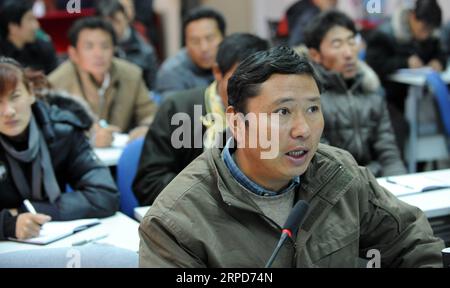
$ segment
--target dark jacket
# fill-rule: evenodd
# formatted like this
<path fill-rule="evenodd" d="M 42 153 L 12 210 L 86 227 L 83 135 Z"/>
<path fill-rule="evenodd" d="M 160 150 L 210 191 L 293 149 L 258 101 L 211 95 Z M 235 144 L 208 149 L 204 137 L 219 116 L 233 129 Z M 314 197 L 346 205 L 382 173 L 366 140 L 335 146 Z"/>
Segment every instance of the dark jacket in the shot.
<path fill-rule="evenodd" d="M 388 81 L 388 76 L 399 69 L 408 68 L 408 59 L 410 56 L 417 55 L 425 65 L 433 59 L 439 60 L 445 69 L 446 63 L 446 56 L 438 38 L 432 37 L 427 40 L 420 42 L 414 40 L 409 25 L 407 18 L 409 10 L 402 10 L 395 13 L 390 21 L 384 23 L 368 37 L 367 52 L 366 59 L 368 63 L 376 72 L 382 81 L 383 86 L 386 90 L 388 101 L 392 101 L 403 112 L 403 103 L 407 94 L 407 86 Z"/>
<path fill-rule="evenodd" d="M 311 0 L 303 0 L 299 1 L 290 6 L 286 13 L 286 17 L 288 22 L 289 36 L 288 44 L 292 47 L 297 46 L 304 43 L 304 30 L 306 26 L 310 23 L 313 18 L 321 12 L 319 8 L 313 4 Z"/>
<path fill-rule="evenodd" d="M 156 75 L 158 67 L 156 53 L 152 46 L 145 41 L 136 31 L 134 28 L 130 28 L 130 38 L 124 41 L 120 41 L 117 46 L 117 56 L 130 62 L 135 64 L 141 68 L 143 72 L 144 80 L 148 89 L 152 91 L 155 87 Z"/>
<path fill-rule="evenodd" d="M 350 87 L 339 74 L 327 71 L 319 65 L 318 70 L 324 81 L 325 90 L 321 97 L 322 108 L 325 124 L 323 135 L 324 142 L 333 146 L 349 151 L 360 166 L 367 166 L 376 177 L 402 174 L 406 174 L 406 170 L 402 162 L 399 150 L 395 141 L 391 123 L 384 98 L 378 93 L 380 88 L 378 79 L 373 71 L 363 63 L 359 63 L 360 70 Z"/>
<path fill-rule="evenodd" d="M 49 215 L 55 220 L 69 220 L 82 218 L 105 217 L 113 215 L 118 208 L 118 191 L 109 171 L 101 162 L 94 153 L 84 132 L 93 123 L 82 106 L 68 97 L 52 96 L 47 104 L 39 100 L 32 107 L 33 114 L 42 133 L 47 143 L 55 174 L 62 194 L 55 204 L 45 201 L 31 201 L 37 212 Z M 22 207 L 23 198 L 13 183 L 9 165 L 2 146 L 0 146 L 0 201 L 0 240 L 14 235 L 16 217 L 12 217 L 6 209 L 19 208 L 19 212 L 26 212 Z M 73 192 L 65 193 L 67 184 L 71 186 Z"/>
<path fill-rule="evenodd" d="M 381 267 L 442 267 L 441 250 L 444 246 L 442 240 L 434 237 L 430 226 L 422 211 L 403 202 L 379 185 L 371 173 L 365 168 L 360 167 L 346 151 L 320 144 L 318 150 L 305 173 L 301 177 L 301 183 L 295 192 L 297 200 L 304 199 L 310 203 L 309 213 L 294 240 L 287 239 L 272 267 L 358 267 L 359 258 L 373 259 L 369 251 L 376 248 L 381 254 Z M 141 267 L 264 267 L 279 239 L 282 228 L 264 214 L 233 177 L 220 156 L 220 149 L 213 148 L 207 150 L 172 181 L 155 201 L 141 223 L 139 230 L 141 240 L 139 254 Z"/>
<path fill-rule="evenodd" d="M 0 41 L 0 55 L 12 58 L 16 60 L 20 63 L 25 67 L 34 69 L 42 71 L 46 74 L 48 74 L 56 68 L 58 64 L 56 53 L 51 43 L 51 42 L 44 41 L 37 38 L 34 43 L 26 44 L 23 49 L 18 49 L 11 43 L 7 40 Z"/>
<path fill-rule="evenodd" d="M 203 148 L 192 148 L 186 147 L 177 149 L 173 147 L 171 139 L 174 131 L 181 129 L 185 135 L 191 135 L 190 142 L 190 147 L 195 147 L 194 139 L 201 139 L 205 129 L 203 125 L 193 125 L 193 123 L 183 126 L 179 126 L 183 123 L 175 123 L 171 126 L 171 120 L 176 113 L 186 113 L 191 121 L 195 121 L 194 112 L 194 106 L 197 105 L 205 106 L 204 96 L 206 88 L 198 88 L 176 93 L 167 97 L 160 107 L 146 136 L 140 160 L 138 171 L 133 184 L 133 191 L 137 198 L 140 205 L 151 205 L 154 200 L 173 178 L 178 174 L 190 163 L 203 152 Z M 204 116 L 207 112 L 203 108 L 200 116 Z"/>
<path fill-rule="evenodd" d="M 165 60 L 158 72 L 156 82 L 156 91 L 164 96 L 169 95 L 177 91 L 190 89 L 207 86 L 215 80 L 211 70 L 204 70 L 195 65 L 184 47 L 174 56 Z"/>

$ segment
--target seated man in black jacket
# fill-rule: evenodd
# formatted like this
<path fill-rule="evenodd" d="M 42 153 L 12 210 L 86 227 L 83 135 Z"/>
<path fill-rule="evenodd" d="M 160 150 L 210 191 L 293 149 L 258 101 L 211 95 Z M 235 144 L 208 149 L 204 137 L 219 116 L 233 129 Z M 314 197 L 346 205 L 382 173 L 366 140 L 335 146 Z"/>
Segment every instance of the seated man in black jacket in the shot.
<path fill-rule="evenodd" d="M 325 91 L 322 95 L 322 106 L 325 123 L 323 137 L 328 144 L 350 151 L 360 166 L 367 166 L 375 176 L 387 176 L 399 174 L 406 174 L 406 170 L 402 162 L 392 129 L 391 123 L 384 98 L 378 93 L 381 87 L 375 74 L 366 64 L 357 61 L 358 47 L 355 39 L 356 29 L 352 20 L 342 12 L 330 11 L 321 14 L 312 21 L 305 31 L 305 43 L 309 50 L 310 56 L 315 63 L 324 81 Z"/>
<path fill-rule="evenodd" d="M 42 77 L 23 71 L 19 63 L 9 58 L 1 57 L 0 63 L 0 241 L 10 237 L 25 239 L 39 235 L 40 225 L 50 220 L 69 220 L 83 218 L 110 217 L 118 208 L 118 193 L 113 180 L 107 168 L 103 166 L 95 155 L 84 132 L 93 122 L 81 105 L 70 98 L 51 94 L 46 95 L 46 99 L 36 99 L 36 93 L 44 82 Z M 29 199 L 38 214 L 31 213 L 22 204 L 25 199 Z M 74 192 L 65 193 L 66 185 L 70 185 Z"/>
<path fill-rule="evenodd" d="M 268 42 L 252 35 L 238 33 L 227 37 L 219 46 L 216 63 L 213 67 L 214 76 L 216 80 L 208 87 L 199 88 L 183 91 L 169 96 L 162 104 L 146 136 L 145 142 L 141 156 L 138 172 L 134 181 L 133 189 L 138 200 L 141 205 L 151 205 L 155 199 L 170 181 L 204 151 L 204 147 L 208 148 L 215 144 L 217 133 L 222 133 L 225 126 L 225 106 L 228 100 L 227 83 L 239 63 L 252 53 L 268 49 Z M 178 126 L 179 122 L 173 120 L 182 113 L 190 119 L 189 125 Z M 181 133 L 183 138 L 182 143 L 175 143 Z M 201 121 L 200 125 L 195 125 L 197 121 Z"/>
<path fill-rule="evenodd" d="M 367 45 L 367 62 L 376 72 L 379 76 L 386 90 L 387 100 L 398 112 L 403 113 L 405 100 L 407 93 L 407 86 L 389 81 L 388 77 L 398 69 L 407 68 L 420 68 L 425 66 L 429 66 L 438 71 L 444 70 L 446 65 L 446 56 L 441 46 L 439 39 L 433 35 L 435 29 L 440 28 L 442 21 L 442 12 L 440 7 L 436 0 L 417 0 L 416 4 L 414 9 L 406 9 L 397 11 L 392 17 L 392 19 L 382 25 L 369 37 Z"/>
<path fill-rule="evenodd" d="M 8 0 L 2 6 L 0 10 L 0 55 L 10 57 L 15 59 L 26 67 L 42 71 L 47 75 L 56 67 L 58 63 L 55 50 L 50 42 L 44 41 L 36 38 L 36 32 L 39 28 L 39 24 L 32 11 L 34 1 L 26 0 Z"/>
<path fill-rule="evenodd" d="M 373 68 L 380 78 L 386 91 L 386 98 L 394 129 L 400 148 L 403 149 L 405 145 L 405 140 L 408 135 L 408 125 L 404 119 L 405 105 L 405 100 L 408 93 L 408 86 L 403 84 L 393 82 L 389 80 L 389 75 L 402 68 L 420 68 L 426 66 L 430 67 L 437 71 L 441 71 L 445 69 L 446 63 L 446 56 L 441 46 L 440 40 L 434 36 L 434 30 L 440 27 L 442 22 L 442 11 L 436 0 L 417 0 L 414 9 L 406 9 L 400 10 L 394 13 L 391 20 L 386 22 L 368 37 L 367 46 L 367 62 Z"/>
<path fill-rule="evenodd" d="M 97 5 L 97 15 L 104 18 L 111 23 L 114 28 L 117 38 L 116 55 L 119 57 L 137 65 L 142 69 L 144 80 L 149 90 L 153 90 L 154 88 L 158 66 L 156 53 L 153 47 L 142 38 L 134 28 L 130 25 L 129 20 L 124 7 L 118 0 L 101 0 Z"/>

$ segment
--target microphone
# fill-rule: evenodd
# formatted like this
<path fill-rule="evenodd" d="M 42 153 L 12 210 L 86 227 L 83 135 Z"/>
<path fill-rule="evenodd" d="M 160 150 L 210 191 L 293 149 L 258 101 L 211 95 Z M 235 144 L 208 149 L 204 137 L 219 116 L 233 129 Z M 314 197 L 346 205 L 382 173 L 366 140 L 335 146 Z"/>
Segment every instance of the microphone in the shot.
<path fill-rule="evenodd" d="M 280 239 L 275 249 L 267 263 L 265 268 L 270 268 L 277 256 L 281 248 L 285 242 L 288 237 L 294 239 L 297 233 L 305 218 L 305 216 L 309 208 L 309 204 L 305 201 L 301 200 L 296 203 L 296 204 L 290 213 L 284 225 Z"/>

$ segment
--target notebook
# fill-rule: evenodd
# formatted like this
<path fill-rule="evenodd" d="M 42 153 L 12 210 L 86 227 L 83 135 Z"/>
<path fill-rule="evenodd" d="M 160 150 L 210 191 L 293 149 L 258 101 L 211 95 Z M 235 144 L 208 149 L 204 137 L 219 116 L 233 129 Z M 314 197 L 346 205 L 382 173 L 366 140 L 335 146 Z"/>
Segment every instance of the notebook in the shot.
<path fill-rule="evenodd" d="M 100 219 L 79 219 L 81 220 L 65 221 L 52 221 L 44 224 L 41 228 L 40 235 L 36 237 L 24 240 L 20 240 L 15 238 L 9 238 L 9 240 L 24 243 L 40 245 L 46 245 L 71 235 L 89 228 L 90 227 L 100 224 Z"/>

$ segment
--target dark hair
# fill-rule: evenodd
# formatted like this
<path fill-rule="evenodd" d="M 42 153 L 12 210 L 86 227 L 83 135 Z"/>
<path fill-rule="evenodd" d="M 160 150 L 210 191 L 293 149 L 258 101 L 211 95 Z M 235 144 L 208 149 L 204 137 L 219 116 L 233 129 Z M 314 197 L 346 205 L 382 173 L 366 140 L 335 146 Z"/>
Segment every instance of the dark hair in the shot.
<path fill-rule="evenodd" d="M 442 11 L 437 1 L 435 0 L 417 0 L 414 11 L 415 17 L 416 15 L 417 20 L 421 21 L 431 28 L 437 28 L 441 26 L 442 22 Z"/>
<path fill-rule="evenodd" d="M 8 0 L 2 5 L 0 15 L 0 35 L 5 38 L 9 35 L 9 24 L 12 23 L 16 24 L 20 26 L 23 17 L 27 12 L 32 11 L 33 5 L 34 0 Z"/>
<path fill-rule="evenodd" d="M 220 70 L 222 74 L 227 73 L 235 64 L 240 62 L 252 54 L 261 51 L 269 49 L 269 44 L 267 41 L 248 33 L 235 33 L 231 35 L 224 38 L 219 47 L 217 54 L 217 62 Z"/>
<path fill-rule="evenodd" d="M 119 13 L 123 13 L 127 18 L 127 15 L 123 6 L 118 0 L 99 0 L 96 6 L 96 16 L 105 17 L 114 17 L 115 14 L 119 12 Z"/>
<path fill-rule="evenodd" d="M 89 29 L 99 29 L 104 31 L 110 35 L 112 40 L 113 44 L 116 45 L 116 36 L 112 24 L 105 20 L 100 17 L 85 17 L 87 18 L 82 18 L 78 20 L 73 24 L 68 33 L 69 40 L 71 46 L 76 47 L 78 40 L 79 35 L 82 30 Z"/>
<path fill-rule="evenodd" d="M 305 45 L 309 48 L 320 49 L 320 45 L 323 40 L 328 32 L 332 29 L 337 26 L 345 28 L 351 31 L 356 35 L 357 31 L 354 23 L 352 19 L 345 14 L 341 12 L 335 10 L 332 10 L 321 13 L 312 19 L 305 29 L 304 33 Z"/>
<path fill-rule="evenodd" d="M 223 36 L 225 36 L 226 30 L 226 23 L 224 18 L 222 14 L 217 11 L 210 8 L 202 7 L 198 8 L 197 8 L 190 10 L 183 20 L 183 42 L 185 42 L 186 34 L 186 29 L 188 25 L 192 22 L 203 19 L 207 18 L 215 20 L 217 24 L 218 28 L 222 35 Z"/>
<path fill-rule="evenodd" d="M 261 84 L 266 81 L 274 74 L 284 74 L 309 75 L 314 79 L 319 89 L 320 93 L 322 92 L 322 87 L 320 79 L 314 68 L 308 59 L 296 53 L 292 48 L 282 46 L 255 53 L 244 60 L 238 67 L 233 75 L 228 82 L 228 103 L 235 108 L 236 111 L 245 113 L 246 109 L 246 100 L 253 97 L 257 96 L 259 92 Z"/>
<path fill-rule="evenodd" d="M 30 69 L 24 69 L 22 65 L 14 59 L 7 57 L 0 56 L 0 95 L 3 95 L 8 92 L 15 88 L 20 78 L 25 86 L 29 92 L 33 92 L 37 97 L 43 99 L 44 97 L 43 91 L 50 89 L 50 84 L 42 71 L 37 71 Z"/>

